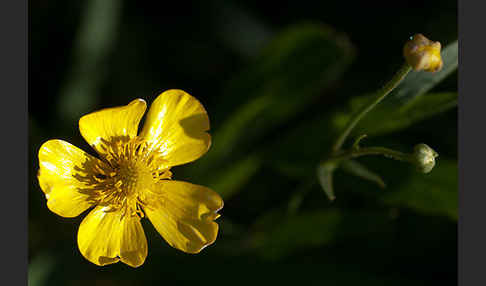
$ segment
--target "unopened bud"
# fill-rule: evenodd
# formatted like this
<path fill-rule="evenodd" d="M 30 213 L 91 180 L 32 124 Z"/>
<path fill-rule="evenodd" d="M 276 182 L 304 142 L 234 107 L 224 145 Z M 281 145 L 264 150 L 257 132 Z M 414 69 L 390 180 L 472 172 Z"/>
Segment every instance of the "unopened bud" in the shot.
<path fill-rule="evenodd" d="M 434 72 L 438 71 L 442 68 L 443 64 L 441 56 L 441 46 L 440 42 L 434 42 L 428 39 L 421 34 L 417 34 L 412 36 L 408 42 L 404 46 L 404 51 L 403 49 L 404 56 L 407 62 L 414 70 L 418 71 L 422 70 L 430 72 Z"/>
<path fill-rule="evenodd" d="M 428 173 L 432 170 L 435 165 L 435 158 L 438 157 L 438 153 L 436 152 L 431 148 L 427 145 L 422 143 L 423 144 L 419 144 L 414 147 L 414 152 L 413 154 L 414 162 L 418 170 L 423 173 Z"/>

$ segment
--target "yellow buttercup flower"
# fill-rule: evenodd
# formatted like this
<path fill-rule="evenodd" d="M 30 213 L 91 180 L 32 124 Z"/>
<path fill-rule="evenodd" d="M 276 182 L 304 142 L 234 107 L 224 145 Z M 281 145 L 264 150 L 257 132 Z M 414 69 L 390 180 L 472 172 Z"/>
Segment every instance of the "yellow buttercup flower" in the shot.
<path fill-rule="evenodd" d="M 139 123 L 146 109 L 146 101 L 137 99 L 124 106 L 104 109 L 84 116 L 79 120 L 79 128 L 83 138 L 99 153 L 99 159 L 62 140 L 49 140 L 42 145 L 39 151 L 39 184 L 46 197 L 48 209 L 63 217 L 75 217 L 89 208 L 94 207 L 84 219 L 79 227 L 78 236 L 78 247 L 83 256 L 91 262 L 101 266 L 121 261 L 129 266 L 137 267 L 143 264 L 147 255 L 147 242 L 140 220 L 146 215 L 156 229 L 171 246 L 187 253 L 197 253 L 215 241 L 218 233 L 218 224 L 213 221 L 219 217 L 218 211 L 223 207 L 223 201 L 217 193 L 205 187 L 171 179 L 170 167 L 197 160 L 210 148 L 209 121 L 206 111 L 199 101 L 182 90 L 168 90 L 159 95 L 152 104 L 141 132 L 137 135 Z"/>

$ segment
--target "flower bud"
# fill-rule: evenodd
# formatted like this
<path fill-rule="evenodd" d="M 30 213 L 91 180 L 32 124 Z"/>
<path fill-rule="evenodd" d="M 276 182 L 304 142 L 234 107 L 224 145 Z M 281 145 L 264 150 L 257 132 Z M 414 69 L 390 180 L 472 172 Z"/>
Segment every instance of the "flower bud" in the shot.
<path fill-rule="evenodd" d="M 407 62 L 414 70 L 418 71 L 422 70 L 430 72 L 435 72 L 440 70 L 443 66 L 443 62 L 441 56 L 441 46 L 440 42 L 435 42 L 431 41 L 421 34 L 417 34 L 412 36 L 408 42 L 404 46 L 403 52 L 405 58 Z"/>
<path fill-rule="evenodd" d="M 438 153 L 436 152 L 431 148 L 427 145 L 422 143 L 423 144 L 419 144 L 414 147 L 413 158 L 415 164 L 418 170 L 423 173 L 428 173 L 432 170 L 435 165 L 435 158 L 438 157 Z"/>

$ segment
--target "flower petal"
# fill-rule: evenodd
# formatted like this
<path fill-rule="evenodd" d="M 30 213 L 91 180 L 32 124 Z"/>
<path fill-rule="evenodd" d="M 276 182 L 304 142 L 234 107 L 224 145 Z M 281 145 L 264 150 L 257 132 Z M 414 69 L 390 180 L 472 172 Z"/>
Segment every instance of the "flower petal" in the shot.
<path fill-rule="evenodd" d="M 86 164 L 103 164 L 101 161 L 69 143 L 62 140 L 49 140 L 42 145 L 38 153 L 39 161 L 39 167 L 38 178 L 40 186 L 47 199 L 47 206 L 53 212 L 64 217 L 75 217 L 94 204 L 89 200 L 89 194 L 80 192 L 86 185 L 78 177 L 87 172 Z"/>
<path fill-rule="evenodd" d="M 202 156 L 209 149 L 211 142 L 211 137 L 207 132 L 209 129 L 209 119 L 206 111 L 199 101 L 187 93 L 181 90 L 168 90 L 159 95 L 152 104 L 149 110 L 148 115 L 140 136 L 151 144 L 156 144 L 164 156 L 170 166 L 174 166 L 184 164 L 195 160 Z"/>
<path fill-rule="evenodd" d="M 98 153 L 103 154 L 106 152 L 102 149 L 103 141 L 111 142 L 115 140 L 125 140 L 133 138 L 137 135 L 139 123 L 146 109 L 146 102 L 142 99 L 135 99 L 127 105 L 123 106 L 104 109 L 82 116 L 79 121 L 79 128 L 81 133 L 84 138 Z"/>
<path fill-rule="evenodd" d="M 205 247 L 213 243 L 216 239 L 218 231 L 218 224 L 213 221 L 219 217 L 217 213 L 223 206 L 223 201 L 219 195 L 208 188 L 201 186 L 179 181 L 164 180 L 159 182 L 156 189 L 150 191 L 147 197 L 147 203 L 144 210 L 153 225 L 166 241 L 173 247 L 188 253 L 198 253 Z"/>
<path fill-rule="evenodd" d="M 85 258 L 91 262 L 100 266 L 116 263 L 120 260 L 126 264 L 133 267 L 137 267 L 143 264 L 147 255 L 147 243 L 145 235 L 138 216 L 123 215 L 121 211 L 107 211 L 108 207 L 97 206 L 84 219 L 79 227 L 78 236 L 78 246 L 80 251 Z"/>

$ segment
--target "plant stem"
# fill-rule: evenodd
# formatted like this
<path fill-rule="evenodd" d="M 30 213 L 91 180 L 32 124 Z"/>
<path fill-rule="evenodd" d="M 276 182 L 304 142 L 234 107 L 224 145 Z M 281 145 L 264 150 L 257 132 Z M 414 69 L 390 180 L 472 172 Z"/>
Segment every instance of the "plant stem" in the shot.
<path fill-rule="evenodd" d="M 371 110 L 380 102 L 402 81 L 412 68 L 406 62 L 397 72 L 390 81 L 385 84 L 381 89 L 377 91 L 376 95 L 372 102 L 361 110 L 348 124 L 341 135 L 338 138 L 333 146 L 332 151 L 335 152 L 339 150 L 342 146 L 347 137 L 360 120 Z"/>
<path fill-rule="evenodd" d="M 407 154 L 387 148 L 381 147 L 364 147 L 359 149 L 353 149 L 346 151 L 341 152 L 343 153 L 338 154 L 330 159 L 329 161 L 339 161 L 358 157 L 368 155 L 382 155 L 389 158 L 401 161 L 409 162 L 413 162 L 413 158 L 411 154 Z"/>

